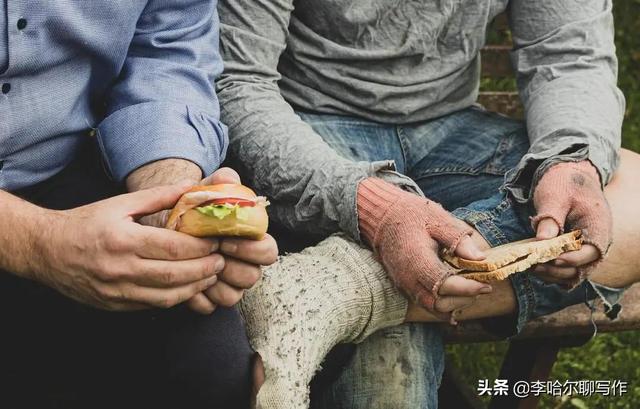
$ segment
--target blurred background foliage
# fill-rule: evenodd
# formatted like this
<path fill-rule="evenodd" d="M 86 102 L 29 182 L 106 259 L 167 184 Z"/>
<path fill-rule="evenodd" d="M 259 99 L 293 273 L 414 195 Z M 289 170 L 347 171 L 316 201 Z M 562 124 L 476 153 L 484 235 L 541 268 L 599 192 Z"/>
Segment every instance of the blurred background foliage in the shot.
<path fill-rule="evenodd" d="M 539 407 L 543 409 L 636 409 L 640 408 L 640 331 L 598 335 L 584 346 L 561 350 L 550 379 L 567 380 L 624 380 L 629 382 L 628 391 L 622 398 L 616 398 L 594 395 L 590 397 L 570 400 L 545 395 Z M 640 0 L 614 0 L 614 11 L 616 27 L 616 43 L 619 62 L 619 86 L 625 95 L 627 104 L 623 129 L 623 146 L 640 153 Z M 507 347 L 507 342 L 458 345 L 447 346 L 448 359 L 459 366 L 470 385 L 475 389 L 479 379 L 489 379 L 491 383 L 498 375 L 501 361 Z M 482 80 L 481 88 L 496 91 L 508 91 L 516 89 L 513 79 L 490 80 L 486 78 Z"/>

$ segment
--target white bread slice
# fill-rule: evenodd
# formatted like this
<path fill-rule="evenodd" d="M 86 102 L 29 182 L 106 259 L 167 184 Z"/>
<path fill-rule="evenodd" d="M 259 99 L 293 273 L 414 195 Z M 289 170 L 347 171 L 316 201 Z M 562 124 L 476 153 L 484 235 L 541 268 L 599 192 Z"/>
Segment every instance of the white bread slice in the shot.
<path fill-rule="evenodd" d="M 557 245 L 541 246 L 534 252 L 517 261 L 502 267 L 493 271 L 485 272 L 466 272 L 462 271 L 461 274 L 466 278 L 487 283 L 493 281 L 498 281 L 503 280 L 512 274 L 523 271 L 536 264 L 544 263 L 555 259 L 563 253 L 569 251 L 580 250 L 582 243 L 582 239 L 578 238 L 577 240 L 562 243 L 562 245 Z"/>
<path fill-rule="evenodd" d="M 482 271 L 493 272 L 510 265 L 527 259 L 529 255 L 534 254 L 542 255 L 549 254 L 555 254 L 559 249 L 568 248 L 574 249 L 582 243 L 580 230 L 575 230 L 547 240 L 538 240 L 532 238 L 514 242 L 498 246 L 485 251 L 486 258 L 480 261 L 470 260 L 447 254 L 442 254 L 443 259 L 453 266 L 461 270 L 477 272 Z M 553 257 L 544 261 L 536 261 L 529 265 L 548 261 L 559 256 L 563 251 Z"/>

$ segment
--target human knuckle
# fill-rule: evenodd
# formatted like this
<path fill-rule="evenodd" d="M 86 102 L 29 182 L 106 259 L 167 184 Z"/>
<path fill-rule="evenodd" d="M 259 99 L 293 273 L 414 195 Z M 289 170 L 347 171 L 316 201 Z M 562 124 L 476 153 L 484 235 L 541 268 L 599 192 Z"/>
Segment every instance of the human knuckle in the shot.
<path fill-rule="evenodd" d="M 265 264 L 268 265 L 274 264 L 278 259 L 278 250 L 277 246 L 273 245 L 275 246 L 270 246 L 268 250 L 267 251 Z"/>
<path fill-rule="evenodd" d="M 196 271 L 197 271 L 197 277 L 193 277 L 201 280 L 212 276 L 216 274 L 215 268 L 215 264 L 209 261 L 205 261 L 200 263 Z"/>
<path fill-rule="evenodd" d="M 98 262 L 95 272 L 98 279 L 105 282 L 111 283 L 120 280 L 126 276 L 126 272 L 123 268 L 113 261 L 109 260 L 102 260 Z"/>
<path fill-rule="evenodd" d="M 435 306 L 436 311 L 441 312 L 450 312 L 452 309 L 451 302 L 450 300 L 445 298 L 446 299 L 440 299 L 436 301 Z"/>
<path fill-rule="evenodd" d="M 161 283 L 167 286 L 172 286 L 176 284 L 177 278 L 176 274 L 172 271 L 166 270 L 162 271 L 161 270 L 158 274 L 159 279 Z"/>
<path fill-rule="evenodd" d="M 172 307 L 179 303 L 176 296 L 172 295 L 168 295 L 159 298 L 156 303 L 156 306 L 163 309 L 167 309 Z"/>
<path fill-rule="evenodd" d="M 120 252 L 128 249 L 130 241 L 128 236 L 125 232 L 114 229 L 107 229 L 103 236 L 103 241 L 106 249 L 113 252 Z"/>
<path fill-rule="evenodd" d="M 202 263 L 201 270 L 201 278 L 207 278 L 217 274 L 226 268 L 226 269 L 230 268 L 230 264 L 225 264 L 223 256 L 216 255 L 211 257 L 207 258 L 206 262 Z"/>
<path fill-rule="evenodd" d="M 259 267 L 256 267 L 248 269 L 247 274 L 247 281 L 248 287 L 250 287 L 254 285 L 261 277 L 262 276 L 262 272 L 260 268 Z"/>
<path fill-rule="evenodd" d="M 240 299 L 241 297 L 241 293 L 236 291 L 228 290 L 230 291 L 223 291 L 220 295 L 220 297 L 219 304 L 225 307 L 231 307 L 235 305 Z"/>
<path fill-rule="evenodd" d="M 172 259 L 176 259 L 180 257 L 180 244 L 175 240 L 171 239 L 166 241 L 165 242 L 163 246 L 164 250 L 168 257 Z"/>
<path fill-rule="evenodd" d="M 101 298 L 104 300 L 112 302 L 117 302 L 122 301 L 126 298 L 123 292 L 118 287 L 110 285 L 101 285 L 97 287 L 97 291 Z"/>

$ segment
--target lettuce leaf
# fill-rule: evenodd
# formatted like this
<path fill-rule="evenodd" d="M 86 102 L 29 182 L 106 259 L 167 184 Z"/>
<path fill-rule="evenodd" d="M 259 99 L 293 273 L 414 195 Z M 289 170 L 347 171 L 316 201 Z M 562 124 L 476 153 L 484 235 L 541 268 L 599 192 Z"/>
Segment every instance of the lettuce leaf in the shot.
<path fill-rule="evenodd" d="M 236 205 L 235 212 L 236 217 L 238 220 L 245 221 L 249 219 L 249 212 L 248 207 L 241 207 Z"/>
<path fill-rule="evenodd" d="M 248 210 L 237 205 L 224 204 L 218 205 L 214 205 L 212 204 L 207 206 L 197 207 L 196 210 L 203 214 L 211 217 L 215 217 L 221 220 L 230 215 L 235 213 L 237 219 L 242 220 L 247 220 L 249 216 Z"/>

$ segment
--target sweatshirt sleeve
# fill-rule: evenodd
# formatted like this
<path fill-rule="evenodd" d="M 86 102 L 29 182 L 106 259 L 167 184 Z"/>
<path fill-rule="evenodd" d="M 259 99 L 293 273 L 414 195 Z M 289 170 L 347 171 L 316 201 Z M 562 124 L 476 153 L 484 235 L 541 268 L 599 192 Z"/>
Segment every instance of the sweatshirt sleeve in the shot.
<path fill-rule="evenodd" d="M 247 184 L 268 197 L 272 204 L 269 208 L 270 216 L 286 229 L 310 232 L 322 235 L 343 231 L 356 240 L 360 240 L 356 206 L 356 193 L 358 182 L 370 176 L 380 176 L 393 167 L 391 163 L 355 162 L 339 156 L 310 126 L 303 122 L 281 95 L 277 83 L 280 78 L 277 68 L 279 58 L 286 45 L 289 21 L 293 7 L 293 0 L 221 0 L 219 9 L 221 20 L 221 51 L 226 68 L 217 84 L 222 118 L 229 128 L 229 154 Z M 398 175 L 394 175 L 397 184 L 411 184 L 410 180 L 399 180 Z"/>
<path fill-rule="evenodd" d="M 507 177 L 507 187 L 518 201 L 528 201 L 530 191 L 545 170 L 559 161 L 590 160 L 599 171 L 603 185 L 607 184 L 619 162 L 618 152 L 621 142 L 621 128 L 624 111 L 624 97 L 616 85 L 617 73 L 611 0 L 582 1 L 578 0 L 511 0 L 509 8 L 509 16 L 514 42 L 512 60 L 525 113 L 531 147 L 519 164 Z"/>

